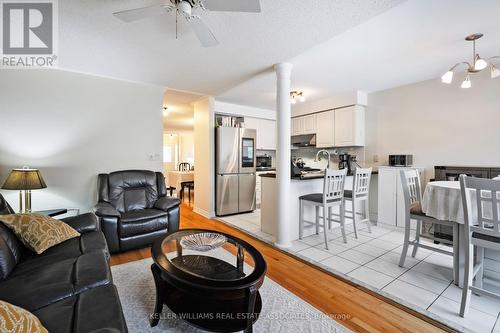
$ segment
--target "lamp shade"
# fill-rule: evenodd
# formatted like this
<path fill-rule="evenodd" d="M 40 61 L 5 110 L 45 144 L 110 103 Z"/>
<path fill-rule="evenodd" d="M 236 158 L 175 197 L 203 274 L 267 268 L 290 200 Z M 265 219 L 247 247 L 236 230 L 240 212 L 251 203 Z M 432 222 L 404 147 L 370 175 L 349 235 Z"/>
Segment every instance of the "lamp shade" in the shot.
<path fill-rule="evenodd" d="M 21 169 L 13 169 L 7 178 L 5 182 L 2 187 L 2 189 L 11 190 L 27 190 L 42 189 L 47 187 L 47 186 L 39 170 L 37 169 L 30 169 L 25 168 Z"/>

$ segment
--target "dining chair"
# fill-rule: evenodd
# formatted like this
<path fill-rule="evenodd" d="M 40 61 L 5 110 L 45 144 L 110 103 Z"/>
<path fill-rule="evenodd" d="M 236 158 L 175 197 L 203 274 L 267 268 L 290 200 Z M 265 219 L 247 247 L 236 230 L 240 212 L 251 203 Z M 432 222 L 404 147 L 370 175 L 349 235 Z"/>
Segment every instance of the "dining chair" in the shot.
<path fill-rule="evenodd" d="M 190 171 L 190 164 L 187 162 L 183 162 L 178 165 L 178 171 Z"/>
<path fill-rule="evenodd" d="M 405 227 L 404 242 L 399 264 L 400 268 L 404 266 L 409 246 L 413 245 L 412 257 L 416 256 L 418 248 L 423 248 L 432 251 L 452 256 L 453 258 L 453 273 L 454 283 L 458 285 L 458 258 L 459 252 L 458 243 L 459 239 L 458 232 L 458 224 L 455 222 L 436 219 L 425 214 L 422 210 L 422 198 L 419 171 L 415 169 L 408 170 L 400 170 L 400 178 L 403 192 L 405 215 Z M 453 241 L 437 237 L 427 236 L 426 237 L 444 244 L 453 246 L 452 251 L 446 250 L 421 243 L 420 237 L 422 230 L 422 223 L 429 223 L 435 225 L 443 225 L 451 227 L 453 231 Z M 410 241 L 411 225 L 412 218 L 416 221 L 415 239 Z"/>
<path fill-rule="evenodd" d="M 180 198 L 182 203 L 184 200 L 185 189 L 187 188 L 188 190 L 188 199 L 189 205 L 191 202 L 191 191 L 194 191 L 194 181 L 186 181 L 181 183 L 181 185 Z"/>
<path fill-rule="evenodd" d="M 369 216 L 369 189 L 372 171 L 372 168 L 356 168 L 354 177 L 352 190 L 344 190 L 344 199 L 352 202 L 352 212 L 346 211 L 348 213 L 352 213 L 353 225 L 354 230 L 355 238 L 357 238 L 357 224 L 364 222 L 366 223 L 369 233 L 371 233 L 371 224 Z M 363 213 L 358 213 L 357 211 L 361 204 L 363 205 Z M 364 218 L 359 220 L 361 214 Z"/>
<path fill-rule="evenodd" d="M 471 177 L 460 175 L 460 182 L 461 194 L 464 212 L 464 221 L 465 233 L 464 237 L 465 257 L 464 282 L 460 311 L 460 316 L 463 317 L 467 314 L 469 308 L 472 290 L 475 294 L 490 296 L 496 298 L 500 298 L 500 294 L 487 290 L 483 289 L 484 255 L 485 248 L 496 250 L 500 250 L 500 180 L 494 180 Z M 474 264 L 474 246 L 476 249 L 476 257 L 477 265 Z"/>
<path fill-rule="evenodd" d="M 299 237 L 301 240 L 303 236 L 304 224 L 315 224 L 316 228 L 316 234 L 319 234 L 320 223 L 320 219 L 323 218 L 323 228 L 326 248 L 328 251 L 327 227 L 332 221 L 340 223 L 344 243 L 347 243 L 345 228 L 345 213 L 344 190 L 345 177 L 347 173 L 347 169 L 339 170 L 326 169 L 325 172 L 323 188 L 323 193 L 316 193 L 304 195 L 299 198 Z M 309 204 L 315 206 L 315 222 L 306 221 L 304 218 L 304 212 L 305 204 Z M 340 211 L 340 220 L 338 221 L 332 219 L 332 207 L 339 207 Z M 320 208 L 323 208 L 323 217 L 320 216 Z"/>

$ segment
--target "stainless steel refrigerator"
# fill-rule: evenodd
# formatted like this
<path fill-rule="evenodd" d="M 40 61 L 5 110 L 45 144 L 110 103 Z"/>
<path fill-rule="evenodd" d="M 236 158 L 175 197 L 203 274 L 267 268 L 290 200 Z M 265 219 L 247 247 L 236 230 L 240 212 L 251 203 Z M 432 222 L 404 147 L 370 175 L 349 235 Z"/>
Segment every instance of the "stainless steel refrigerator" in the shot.
<path fill-rule="evenodd" d="M 256 130 L 251 129 L 228 127 L 218 127 L 216 130 L 216 215 L 220 216 L 248 212 L 255 210 L 256 184 L 256 158 L 255 154 L 256 140 Z"/>

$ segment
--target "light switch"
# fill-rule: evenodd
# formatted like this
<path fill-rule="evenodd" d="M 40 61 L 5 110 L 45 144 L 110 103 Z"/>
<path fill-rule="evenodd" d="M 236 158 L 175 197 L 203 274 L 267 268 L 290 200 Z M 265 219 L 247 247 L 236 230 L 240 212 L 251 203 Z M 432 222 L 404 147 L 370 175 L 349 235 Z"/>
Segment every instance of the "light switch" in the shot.
<path fill-rule="evenodd" d="M 160 159 L 160 155 L 158 154 L 151 153 L 153 154 L 148 154 L 148 160 L 153 161 L 159 161 Z"/>

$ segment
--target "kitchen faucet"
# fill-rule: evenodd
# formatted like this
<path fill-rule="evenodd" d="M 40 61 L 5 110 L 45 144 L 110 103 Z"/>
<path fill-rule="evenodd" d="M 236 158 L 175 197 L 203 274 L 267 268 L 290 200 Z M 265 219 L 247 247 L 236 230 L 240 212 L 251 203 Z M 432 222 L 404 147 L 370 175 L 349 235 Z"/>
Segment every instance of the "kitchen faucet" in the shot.
<path fill-rule="evenodd" d="M 322 153 L 326 155 L 328 157 L 327 162 L 327 169 L 331 168 L 330 167 L 330 157 L 331 157 L 330 153 L 326 150 L 322 149 L 323 150 L 319 150 L 317 153 L 314 161 L 317 162 L 317 161 L 321 161 L 321 157 L 320 154 Z"/>

